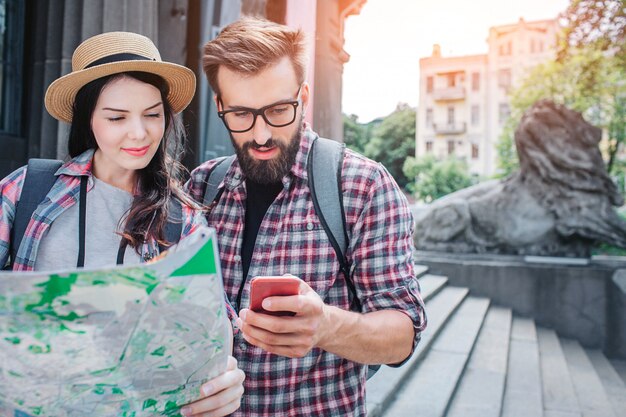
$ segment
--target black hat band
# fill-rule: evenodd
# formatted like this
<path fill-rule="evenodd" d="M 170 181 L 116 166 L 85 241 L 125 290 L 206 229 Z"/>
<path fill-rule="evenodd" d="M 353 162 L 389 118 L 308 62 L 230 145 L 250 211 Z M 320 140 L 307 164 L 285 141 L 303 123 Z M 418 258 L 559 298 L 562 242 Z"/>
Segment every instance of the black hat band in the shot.
<path fill-rule="evenodd" d="M 86 66 L 85 69 L 104 64 L 125 61 L 141 60 L 148 61 L 156 61 L 156 58 L 152 59 L 139 55 L 131 53 L 121 53 L 117 54 L 106 56 L 95 61 Z"/>

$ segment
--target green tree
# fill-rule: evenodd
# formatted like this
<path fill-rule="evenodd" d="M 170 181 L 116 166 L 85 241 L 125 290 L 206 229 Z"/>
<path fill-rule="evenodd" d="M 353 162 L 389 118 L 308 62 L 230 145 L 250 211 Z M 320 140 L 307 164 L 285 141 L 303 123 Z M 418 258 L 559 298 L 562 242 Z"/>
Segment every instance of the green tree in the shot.
<path fill-rule="evenodd" d="M 565 12 L 561 14 L 561 22 L 564 28 L 560 39 L 558 53 L 558 60 L 563 62 L 578 49 L 590 47 L 597 50 L 609 53 L 620 61 L 622 68 L 626 67 L 626 8 L 623 0 L 572 0 Z"/>
<path fill-rule="evenodd" d="M 355 151 L 363 154 L 367 143 L 369 140 L 367 126 L 359 123 L 358 120 L 358 116 L 353 114 L 349 116 L 342 113 L 343 121 L 344 142 L 347 147 Z"/>
<path fill-rule="evenodd" d="M 430 202 L 451 193 L 470 186 L 474 183 L 468 171 L 467 165 L 463 162 L 455 158 L 451 158 L 439 161 L 433 155 L 427 155 L 419 159 L 412 157 L 407 158 L 404 164 L 404 174 L 409 178 L 416 179 L 410 185 L 410 190 L 414 193 L 417 198 L 426 202 Z"/>
<path fill-rule="evenodd" d="M 547 98 L 582 113 L 587 121 L 601 128 L 607 133 L 608 139 L 605 155 L 608 172 L 615 176 L 622 168 L 616 164 L 616 158 L 626 141 L 626 11 L 623 0 L 572 0 L 565 12 L 561 14 L 561 20 L 564 25 L 560 38 L 556 61 L 537 66 L 510 95 L 511 105 L 511 116 L 505 125 L 497 146 L 498 166 L 504 177 L 517 168 L 517 156 L 513 139 L 514 133 L 523 113 L 539 99 Z"/>
<path fill-rule="evenodd" d="M 383 164 L 394 178 L 400 187 L 406 188 L 410 181 L 404 174 L 403 169 L 406 158 L 415 154 L 416 111 L 407 104 L 399 104 L 394 112 L 388 116 L 372 129 L 371 138 L 365 147 L 364 151 L 364 155 L 374 160 Z"/>
<path fill-rule="evenodd" d="M 613 174 L 614 160 L 625 140 L 624 119 L 626 100 L 626 75 L 617 59 L 598 50 L 587 48 L 577 50 L 576 54 L 570 56 L 564 61 L 550 61 L 535 67 L 510 94 L 511 114 L 504 127 L 497 146 L 498 166 L 504 177 L 517 168 L 517 156 L 514 145 L 514 131 L 519 123 L 524 112 L 538 100 L 546 98 L 582 113 L 587 121 L 605 130 L 608 134 L 608 147 L 606 151 L 607 169 Z"/>

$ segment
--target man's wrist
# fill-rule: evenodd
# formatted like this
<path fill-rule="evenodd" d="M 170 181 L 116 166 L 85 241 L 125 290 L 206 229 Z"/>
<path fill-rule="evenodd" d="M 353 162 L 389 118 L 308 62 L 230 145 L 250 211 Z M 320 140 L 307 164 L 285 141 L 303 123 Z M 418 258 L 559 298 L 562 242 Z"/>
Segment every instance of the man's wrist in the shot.
<path fill-rule="evenodd" d="M 352 313 L 330 305 L 324 304 L 322 308 L 322 323 L 321 336 L 316 346 L 317 347 L 329 352 L 335 352 L 342 338 L 347 336 L 345 333 L 345 329 L 353 328 L 356 323 L 346 326 L 345 321 L 353 318 Z"/>

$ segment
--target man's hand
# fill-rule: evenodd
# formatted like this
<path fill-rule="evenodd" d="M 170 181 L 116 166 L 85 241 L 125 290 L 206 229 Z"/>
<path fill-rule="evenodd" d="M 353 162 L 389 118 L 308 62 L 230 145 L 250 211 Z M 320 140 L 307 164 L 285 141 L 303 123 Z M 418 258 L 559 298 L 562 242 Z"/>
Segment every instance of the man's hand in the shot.
<path fill-rule="evenodd" d="M 327 335 L 331 333 L 331 321 L 329 317 L 328 308 L 318 294 L 305 282 L 301 281 L 299 295 L 270 297 L 264 299 L 262 306 L 266 311 L 288 311 L 295 312 L 296 316 L 273 316 L 252 311 L 248 309 L 242 309 L 239 314 L 238 324 L 245 338 L 249 343 L 272 353 L 293 358 L 306 356 L 314 347 L 320 346 Z"/>
<path fill-rule="evenodd" d="M 295 316 L 273 316 L 245 309 L 241 309 L 237 325 L 241 330 L 246 341 L 269 352 L 279 355 L 295 358 L 306 356 L 313 348 L 319 348 L 347 359 L 364 364 L 392 364 L 401 362 L 411 353 L 414 335 L 413 323 L 407 315 L 397 310 L 382 310 L 361 314 L 326 305 L 320 297 L 309 285 L 302 281 L 300 285 L 300 294 L 295 296 L 285 296 L 269 297 L 264 300 L 262 306 L 267 311 L 295 311 Z"/>
<path fill-rule="evenodd" d="M 233 357 L 229 355 L 227 368 L 224 373 L 204 384 L 201 389 L 204 398 L 183 407 L 180 411 L 183 416 L 223 417 L 230 414 L 237 410 L 240 406 L 241 398 L 244 392 L 243 383 L 245 377 L 244 372 L 237 368 L 237 360 Z"/>

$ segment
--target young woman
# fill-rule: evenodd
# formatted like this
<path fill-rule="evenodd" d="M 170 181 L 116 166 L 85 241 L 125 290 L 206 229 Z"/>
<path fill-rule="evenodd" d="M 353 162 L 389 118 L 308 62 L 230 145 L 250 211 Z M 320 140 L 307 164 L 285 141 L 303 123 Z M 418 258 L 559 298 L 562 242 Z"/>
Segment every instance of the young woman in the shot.
<path fill-rule="evenodd" d="M 195 92 L 195 76 L 191 70 L 173 63 L 163 62 L 154 44 L 145 36 L 124 32 L 110 32 L 90 38 L 77 47 L 73 55 L 71 73 L 54 81 L 47 90 L 45 101 L 48 112 L 57 119 L 71 124 L 68 146 L 70 160 L 58 169 L 54 183 L 31 217 L 14 259 L 10 256 L 11 232 L 18 203 L 22 194 L 27 167 L 18 169 L 0 182 L 0 265 L 9 265 L 16 271 L 65 269 L 74 267 L 140 263 L 153 257 L 165 246 L 172 243 L 166 237 L 165 229 L 175 207 L 179 205 L 180 238 L 188 235 L 203 221 L 203 217 L 180 188 L 178 154 L 182 147 L 183 131 L 175 115 L 189 104 Z M 206 384 L 202 390 L 210 395 L 181 409 L 183 416 L 209 412 L 213 415 L 227 415 L 238 408 L 242 393 L 243 372 L 236 368 L 236 362 L 231 356 L 227 371 Z"/>

